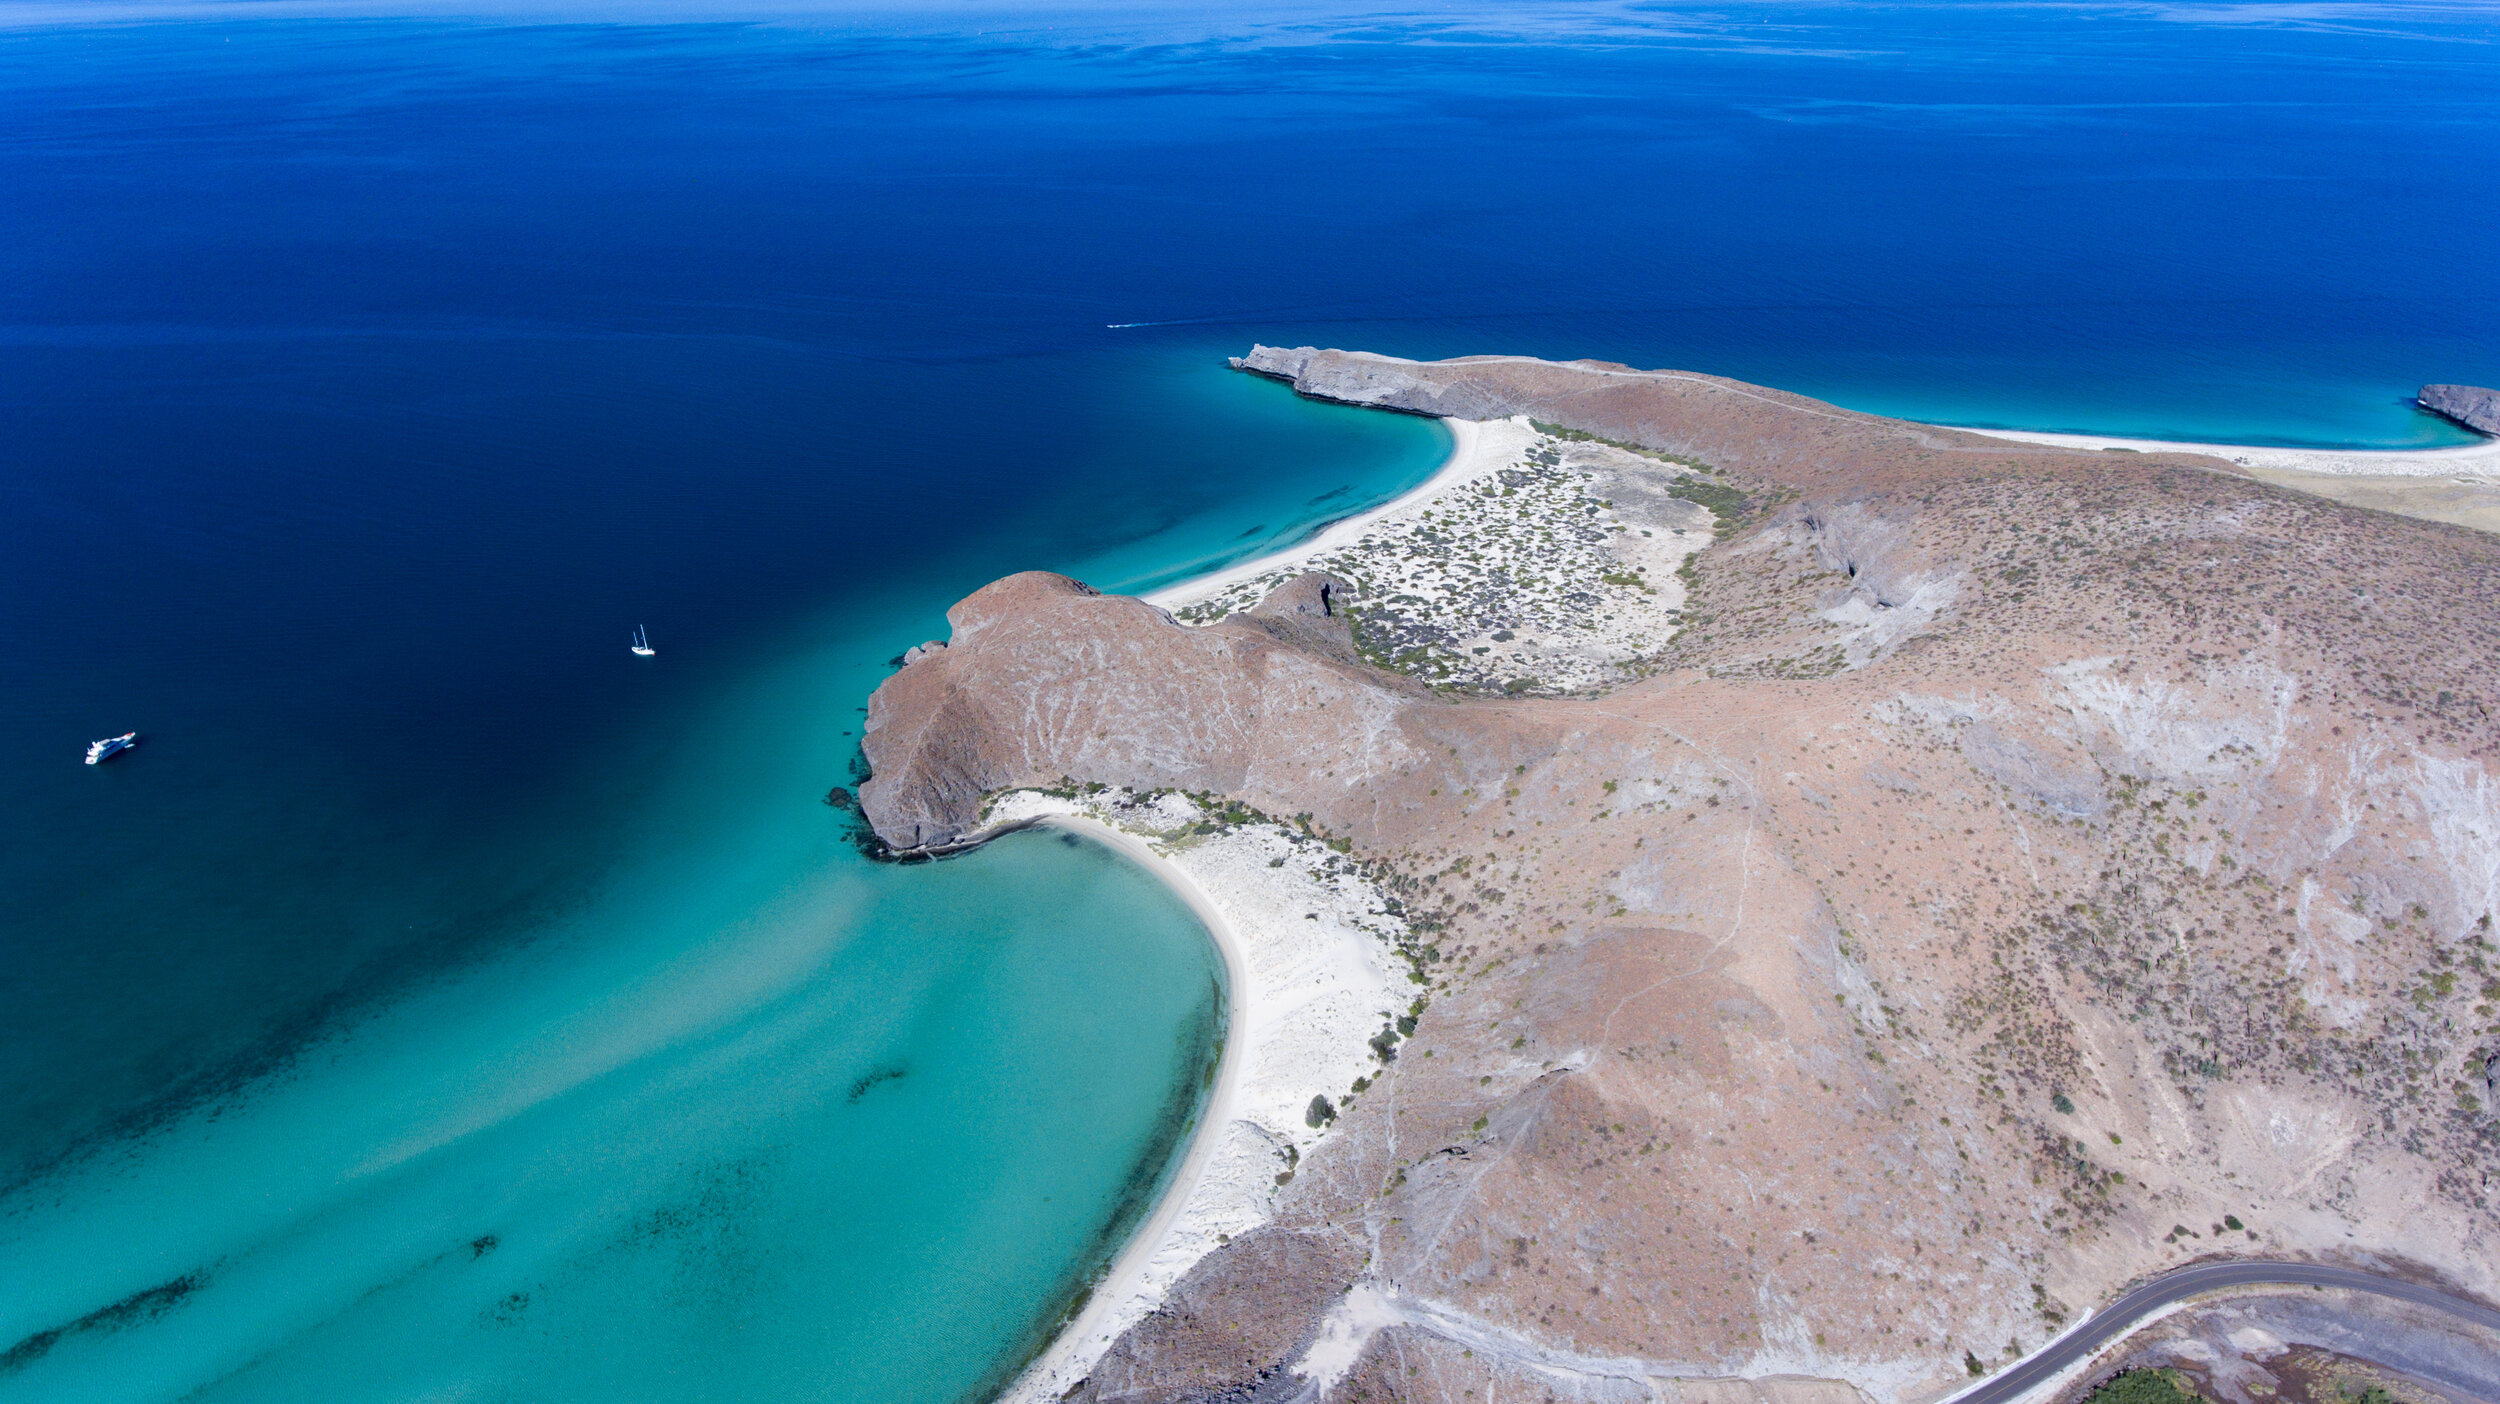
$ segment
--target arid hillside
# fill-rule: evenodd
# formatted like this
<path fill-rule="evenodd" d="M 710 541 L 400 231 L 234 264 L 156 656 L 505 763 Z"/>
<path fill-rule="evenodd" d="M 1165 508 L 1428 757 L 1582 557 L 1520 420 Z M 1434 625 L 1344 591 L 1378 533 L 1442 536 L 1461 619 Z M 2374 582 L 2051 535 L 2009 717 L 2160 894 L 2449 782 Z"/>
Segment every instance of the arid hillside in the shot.
<path fill-rule="evenodd" d="M 864 812 L 898 849 L 957 841 L 997 790 L 1069 782 L 1213 792 L 1345 845 L 1400 901 L 1426 945 L 1423 1012 L 1280 1192 L 1276 1221 L 1206 1258 L 1165 1311 L 1128 1333 L 1078 1396 L 1102 1400 L 1651 1398 L 1774 1399 L 1928 1400 L 2029 1349 L 2133 1278 L 2196 1258 L 2242 1254 L 2352 1262 L 2500 1296 L 2500 750 L 2500 538 L 2305 497 L 2236 475 L 2217 460 L 2048 449 L 1890 421 L 1715 377 L 1494 357 L 1430 364 L 1262 348 L 1249 365 L 1325 397 L 1479 420 L 1514 415 L 1646 452 L 1662 485 L 1706 483 L 1722 526 L 1682 567 L 1682 627 L 1632 682 L 1574 696 L 1504 695 L 1381 670 L 1359 633 L 1386 603 L 1290 586 L 1276 606 L 1198 626 L 1051 575 L 1010 576 L 957 605 L 951 646 L 916 658 L 872 702 Z"/>

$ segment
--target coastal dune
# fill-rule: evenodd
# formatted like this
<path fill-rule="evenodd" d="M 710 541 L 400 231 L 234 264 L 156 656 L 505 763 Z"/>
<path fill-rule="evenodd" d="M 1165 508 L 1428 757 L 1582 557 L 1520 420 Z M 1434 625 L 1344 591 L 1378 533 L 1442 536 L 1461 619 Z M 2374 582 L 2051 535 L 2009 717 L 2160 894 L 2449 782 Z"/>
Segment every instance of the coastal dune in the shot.
<path fill-rule="evenodd" d="M 1575 444 L 1632 456 L 1617 472 L 1709 509 L 1708 543 L 1683 558 L 1680 628 L 1618 684 L 1565 696 L 1493 689 L 1370 649 L 1366 635 L 1419 605 L 1288 579 L 1264 605 L 1199 624 L 1050 575 L 1009 576 L 956 606 L 952 639 L 891 678 L 871 704 L 864 812 L 898 850 L 977 838 L 993 796 L 1020 788 L 1180 790 L 1255 811 L 1327 846 L 1396 906 L 1428 1004 L 1375 1055 L 1367 1091 L 1306 1151 L 1259 1226 L 1221 1241 L 1103 1350 L 1070 1398 L 1638 1398 L 1935 1400 L 2037 1348 L 2134 1279 L 2213 1256 L 2297 1257 L 2403 1274 L 2487 1298 L 2500 1289 L 2500 1015 L 2500 591 L 2500 538 L 2279 489 L 2212 452 L 2108 453 L 1891 420 L 1709 375 L 1491 356 L 1422 364 L 1356 353 L 1256 348 L 1241 366 L 1349 404 L 1540 426 L 1525 461 L 1563 463 Z M 1605 502 L 1557 494 L 1556 538 Z M 2269 1369 L 2261 1351 L 2231 1365 L 2236 1389 Z"/>

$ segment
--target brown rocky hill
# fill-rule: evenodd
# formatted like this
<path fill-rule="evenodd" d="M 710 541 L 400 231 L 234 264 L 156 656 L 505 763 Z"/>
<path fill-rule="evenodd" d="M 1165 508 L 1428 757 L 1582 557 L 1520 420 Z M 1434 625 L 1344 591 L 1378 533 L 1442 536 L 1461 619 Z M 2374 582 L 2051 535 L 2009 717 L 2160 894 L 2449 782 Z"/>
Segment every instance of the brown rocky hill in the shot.
<path fill-rule="evenodd" d="M 863 810 L 897 848 L 958 839 L 995 790 L 1068 781 L 1212 791 L 1349 843 L 1431 942 L 1431 1002 L 1395 1058 L 1290 1183 L 1275 1222 L 1201 1262 L 1169 1309 L 1129 1332 L 1084 1388 L 1091 1399 L 1394 1398 L 1647 1397 L 1651 1375 L 1839 1378 L 1880 1399 L 1929 1399 L 2041 1341 L 2132 1278 L 2207 1255 L 2312 1256 L 2500 1291 L 2500 1124 L 2493 1119 L 2500 976 L 2500 538 L 2311 499 L 2234 475 L 2220 460 L 2054 450 L 1888 420 L 1710 376 L 1493 357 L 1436 363 L 1261 348 L 1248 364 L 1331 399 L 1477 419 L 1516 414 L 1708 464 L 1743 503 L 1720 542 L 1693 558 L 1684 628 L 1648 677 L 1593 698 L 1466 697 L 1371 668 L 1302 612 L 1292 628 L 1237 616 L 1199 629 L 1053 575 L 1010 576 L 956 606 L 952 644 L 905 667 L 873 699 Z M 1311 1342 L 1333 1333 L 1345 1362 L 1308 1374 Z"/>

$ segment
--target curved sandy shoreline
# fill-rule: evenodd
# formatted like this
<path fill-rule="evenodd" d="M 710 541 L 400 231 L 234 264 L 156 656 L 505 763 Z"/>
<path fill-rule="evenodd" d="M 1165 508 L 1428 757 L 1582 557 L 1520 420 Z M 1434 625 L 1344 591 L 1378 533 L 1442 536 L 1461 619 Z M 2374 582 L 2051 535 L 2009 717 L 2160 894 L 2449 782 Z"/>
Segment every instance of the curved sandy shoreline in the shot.
<path fill-rule="evenodd" d="M 1009 794 L 994 809 L 988 834 L 1033 823 L 1082 833 L 1139 863 L 1190 906 L 1224 957 L 1229 1002 L 1226 1044 L 1188 1151 L 1160 1201 L 1094 1285 L 1085 1304 L 999 1398 L 1007 1404 L 1046 1404 L 1089 1375 L 1120 1335 L 1161 1305 L 1173 1288 L 1206 1253 L 1267 1221 L 1283 1181 L 1325 1128 L 1309 1126 L 1301 1114 L 1315 1094 L 1342 1102 L 1355 1078 L 1378 1070 L 1368 1039 L 1413 995 L 1396 972 L 1385 900 L 1322 845 L 1271 823 L 1251 824 L 1159 848 L 1152 832 L 1186 830 L 1202 816 L 1187 797 L 1135 798 L 1112 792 L 1078 801 L 1026 791 Z M 1145 825 L 1146 834 L 1103 820 L 1100 812 Z"/>
<path fill-rule="evenodd" d="M 1190 1267 L 1227 1237 L 1218 1220 L 1241 1232 L 1265 1220 L 1269 1210 L 1233 1164 L 1221 1185 L 1209 1181 L 1219 1155 L 1238 1162 L 1262 1139 L 1288 1153 L 1279 1163 L 1290 1169 L 1300 1141 L 1317 1141 L 1320 1132 L 1277 1122 L 1296 1100 L 1315 1094 L 1340 1098 L 1353 1078 L 1345 1069 L 1314 1067 L 1369 1058 L 1368 1032 L 1361 1026 L 1305 1029 L 1304 1047 L 1279 1051 L 1275 1029 L 1261 1028 L 1260 973 L 1252 945 L 1279 946 L 1283 931 L 1244 933 L 1198 876 L 1140 836 L 1087 814 L 1073 802 L 1014 795 L 1025 804 L 1000 805 L 983 837 L 1024 822 L 1057 825 L 1104 843 L 1146 868 L 1192 908 L 1225 960 L 1230 1000 L 1225 1050 L 1187 1155 L 1159 1203 L 1094 1286 L 1085 1304 L 999 1398 L 1001 1404 L 1039 1404 L 1056 1399 L 1088 1375 L 1120 1335 L 1159 1305 Z M 1426 481 L 1369 511 L 1349 516 L 1298 545 L 1199 576 L 1143 597 L 1169 611 L 1357 542 L 1383 521 L 1413 513 L 1445 493 L 1514 463 L 1536 436 L 1524 417 L 1495 421 L 1441 420 L 1454 439 L 1450 454 Z M 1304 989 L 1379 997 L 1385 971 L 1347 971 L 1341 961 Z M 1278 1102 L 1248 1095 L 1254 1066 L 1271 1080 L 1295 1085 L 1284 1105 L 1248 1106 L 1251 1101 Z M 1292 869 L 1277 869 L 1267 885 L 1297 881 Z M 1380 1018 L 1392 1018 L 1401 996 L 1381 1000 Z M 1306 1045 L 1313 1042 L 1341 1044 L 1333 1058 Z M 1241 903 L 1244 892 L 1227 891 L 1230 902 Z M 1260 1066 L 1282 1060 L 1286 1069 Z"/>
<path fill-rule="evenodd" d="M 1452 452 L 1437 471 L 1424 482 L 1373 509 L 1338 521 L 1307 542 L 1176 584 L 1144 597 L 1148 602 L 1169 611 L 1215 595 L 1238 583 L 1292 567 L 1318 556 L 1356 544 L 1381 522 L 1413 512 L 1445 493 L 1512 464 L 1536 437 L 1524 416 L 1509 419 L 1480 421 L 1444 418 L 1439 421 L 1453 436 Z"/>
<path fill-rule="evenodd" d="M 2370 477 L 2500 477 L 2500 437 L 2450 448 L 2418 450 L 2325 450 L 2169 441 L 1938 425 L 2005 440 L 2094 451 L 2115 449 L 2146 453 L 2190 453 L 2219 457 L 2242 467 L 2309 474 Z"/>
<path fill-rule="evenodd" d="M 1118 851 L 1154 875 L 1187 904 L 1205 927 L 1224 961 L 1228 1003 L 1226 1033 L 1216 1079 L 1191 1135 L 1190 1149 L 1151 1216 L 1134 1230 L 1128 1243 L 1091 1290 L 1085 1305 L 1001 1398 L 1006 1401 L 1055 1399 L 1088 1372 L 1135 1316 L 1124 1308 L 1140 1293 L 1183 1212 L 1197 1199 L 1201 1182 L 1239 1102 L 1245 1066 L 1251 977 L 1241 938 L 1206 890 L 1182 868 L 1157 854 L 1143 839 L 1094 818 L 1076 814 L 1051 814 L 1038 822 L 1077 832 Z"/>
<path fill-rule="evenodd" d="M 1014 824 L 1058 825 L 1104 843 L 1145 867 L 1192 908 L 1226 962 L 1230 998 L 1226 1042 L 1216 1079 L 1184 1160 L 1159 1203 L 1094 1286 L 1084 1306 L 1002 1394 L 999 1404 L 1039 1404 L 1056 1399 L 1088 1375 L 1120 1335 L 1155 1308 L 1197 1260 L 1227 1237 L 1213 1221 L 1249 1219 L 1232 1232 L 1266 1219 L 1267 1205 L 1248 1205 L 1243 1184 L 1212 1185 L 1208 1176 L 1220 1153 L 1241 1159 L 1244 1130 L 1290 1149 L 1294 1140 L 1316 1141 L 1318 1131 L 1296 1138 L 1297 1126 L 1273 1126 L 1279 1107 L 1247 1107 L 1252 1068 L 1274 1056 L 1275 1031 L 1260 1028 L 1259 973 L 1251 946 L 1263 933 L 1244 934 L 1200 879 L 1140 836 L 1085 813 L 1077 804 L 1034 798 L 1023 806 L 1002 806 L 980 840 Z M 1298 545 L 1199 576 L 1143 597 L 1167 611 L 1357 542 L 1381 522 L 1414 512 L 1447 492 L 1512 464 L 1535 437 L 1524 416 L 1502 421 L 1440 420 L 1453 437 L 1452 451 L 1430 478 L 1375 508 L 1347 517 Z M 1315 1069 L 1296 1067 L 1289 1075 L 1299 1086 L 1294 1096 L 1341 1096 L 1352 1077 L 1314 1078 Z M 1311 1031 L 1323 1040 L 1350 1044 L 1344 1055 L 1368 1058 L 1367 1032 L 1353 1028 Z M 1339 970 L 1320 986 L 1377 994 L 1368 973 Z M 1378 1012 L 1387 1019 L 1403 996 Z"/>

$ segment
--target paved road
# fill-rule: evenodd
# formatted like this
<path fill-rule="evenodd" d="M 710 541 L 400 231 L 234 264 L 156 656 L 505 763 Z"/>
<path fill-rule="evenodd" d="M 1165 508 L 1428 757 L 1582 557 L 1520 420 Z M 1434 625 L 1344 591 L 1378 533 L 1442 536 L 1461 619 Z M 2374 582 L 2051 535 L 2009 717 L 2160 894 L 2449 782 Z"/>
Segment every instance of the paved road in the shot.
<path fill-rule="evenodd" d="M 2349 1268 L 2285 1262 L 2237 1261 L 2189 1266 L 2157 1277 L 2135 1288 L 2071 1332 L 2014 1365 L 1954 1395 L 1946 1404 L 2010 1404 L 2062 1371 L 2082 1361 L 2160 1309 L 2198 1294 L 2229 1287 L 2286 1285 L 2328 1287 L 2364 1292 L 2427 1306 L 2495 1331 L 2500 1331 L 2500 1310 L 2433 1288 Z"/>

